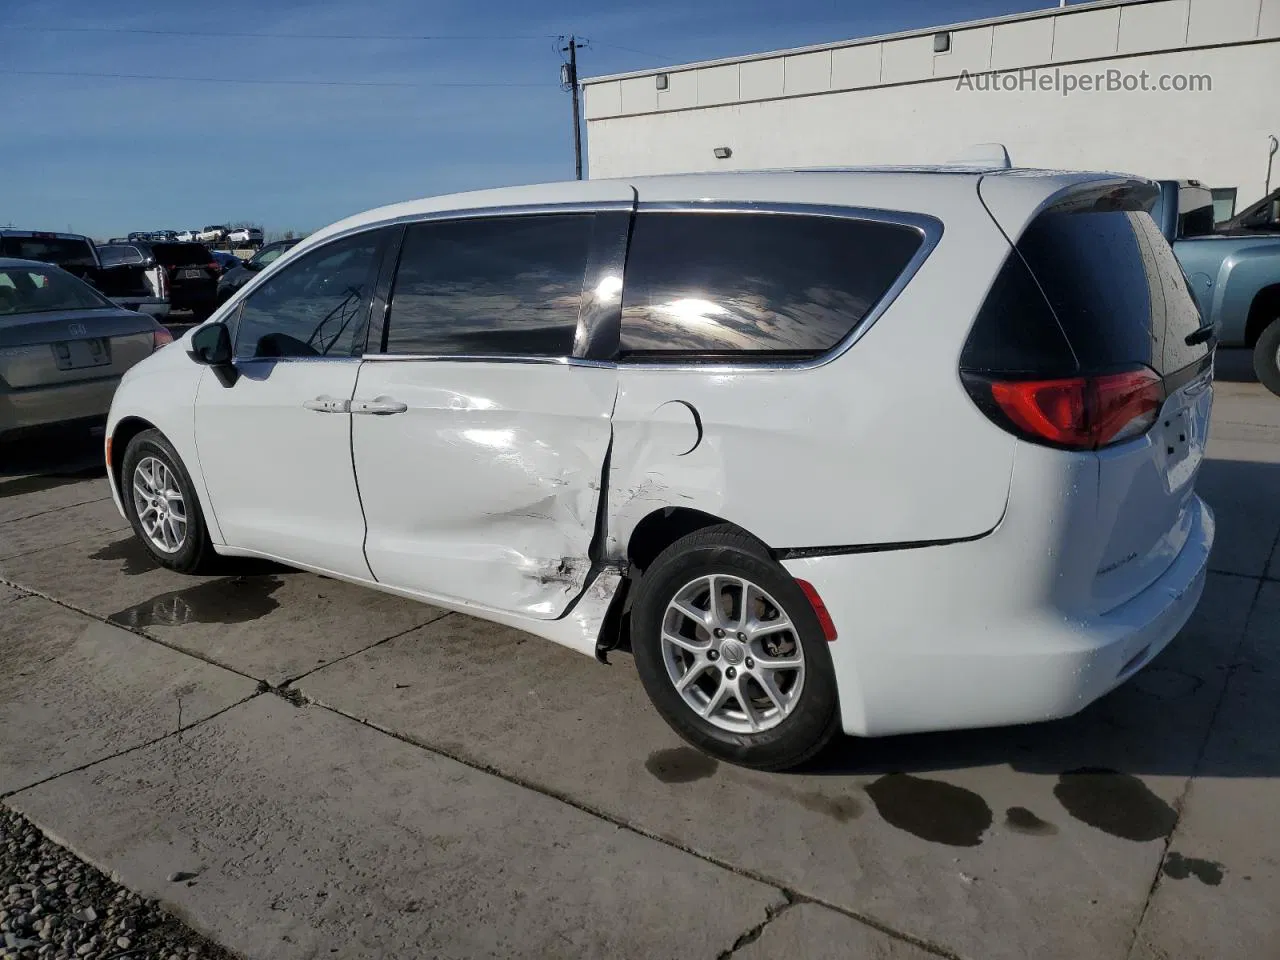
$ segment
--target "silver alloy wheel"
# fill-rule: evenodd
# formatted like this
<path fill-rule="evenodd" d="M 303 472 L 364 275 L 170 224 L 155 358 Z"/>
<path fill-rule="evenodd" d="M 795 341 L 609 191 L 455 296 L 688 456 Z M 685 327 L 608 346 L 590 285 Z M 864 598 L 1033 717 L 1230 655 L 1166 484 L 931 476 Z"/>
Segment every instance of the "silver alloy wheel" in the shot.
<path fill-rule="evenodd" d="M 798 633 L 782 606 L 758 585 L 738 576 L 716 574 L 698 578 L 679 589 L 668 605 L 662 621 L 661 648 L 669 678 L 686 704 L 699 716 L 723 730 L 735 733 L 760 733 L 779 725 L 795 708 L 803 691 L 805 664 Z"/>
<path fill-rule="evenodd" d="M 184 499 L 171 468 L 158 458 L 147 456 L 138 462 L 132 480 L 132 494 L 135 511 L 145 534 L 155 548 L 167 554 L 179 552 L 186 541 L 188 525 Z"/>

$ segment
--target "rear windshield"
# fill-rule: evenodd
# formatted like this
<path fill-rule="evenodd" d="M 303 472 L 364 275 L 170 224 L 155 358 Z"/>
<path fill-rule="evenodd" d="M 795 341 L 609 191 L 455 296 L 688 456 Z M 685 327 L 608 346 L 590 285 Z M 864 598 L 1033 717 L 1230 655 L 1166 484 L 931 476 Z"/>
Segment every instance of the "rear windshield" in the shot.
<path fill-rule="evenodd" d="M 87 240 L 74 238 L 5 236 L 0 238 L 0 251 L 6 256 L 22 259 L 35 260 L 67 266 L 93 267 L 97 266 L 92 246 Z"/>
<path fill-rule="evenodd" d="M 62 271 L 33 268 L 22 269 L 9 267 L 0 269 L 0 316 L 82 309 L 94 309 L 111 306 L 110 302 L 104 299 L 85 283 Z"/>
<path fill-rule="evenodd" d="M 206 265 L 212 261 L 212 257 L 209 251 L 202 243 L 160 243 L 153 245 L 152 250 L 158 263 L 169 266 Z"/>
<path fill-rule="evenodd" d="M 140 264 L 144 258 L 138 247 L 131 245 L 107 245 L 98 247 L 98 251 L 102 266 L 109 267 L 124 264 Z"/>
<path fill-rule="evenodd" d="M 1153 194 L 1117 198 L 1113 192 L 1099 191 L 1072 195 L 1039 215 L 1024 232 L 987 298 L 965 351 L 965 367 L 1048 373 L 1095 372 L 1142 363 L 1167 375 L 1204 359 L 1210 348 L 1207 343 L 1189 347 L 1185 339 L 1201 326 L 1200 314 L 1175 255 L 1149 213 Z"/>

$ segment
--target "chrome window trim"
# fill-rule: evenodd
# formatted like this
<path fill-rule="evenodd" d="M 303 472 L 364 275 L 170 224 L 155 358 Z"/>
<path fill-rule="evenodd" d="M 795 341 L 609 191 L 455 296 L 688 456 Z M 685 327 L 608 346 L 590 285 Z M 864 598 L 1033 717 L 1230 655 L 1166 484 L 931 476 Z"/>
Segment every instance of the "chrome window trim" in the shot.
<path fill-rule="evenodd" d="M 469 208 L 454 208 L 446 210 L 412 213 L 360 224 L 316 242 L 315 248 L 344 236 L 370 229 L 397 225 L 446 220 L 458 220 L 520 216 L 530 216 L 580 213 L 585 214 L 614 211 L 631 211 L 635 205 L 633 201 L 599 201 L 595 202 L 575 201 L 558 203 L 511 205 Z"/>
<path fill-rule="evenodd" d="M 747 373 L 765 370 L 809 370 L 829 364 L 840 357 L 862 338 L 900 295 L 939 243 L 944 231 L 944 224 L 933 216 L 911 212 L 849 206 L 792 202 L 696 201 L 672 201 L 648 202 L 640 201 L 636 208 L 637 215 L 647 212 L 758 214 L 825 217 L 869 221 L 909 227 L 921 233 L 922 243 L 895 281 L 870 311 L 838 342 L 819 356 L 801 360 L 762 359 L 758 361 L 726 360 L 699 361 L 676 359 L 665 361 L 618 359 L 618 366 L 631 370 L 673 370 L 721 373 Z M 623 300 L 625 305 L 626 288 L 624 276 Z"/>
<path fill-rule="evenodd" d="M 514 363 L 607 368 L 614 368 L 618 365 L 615 361 L 592 360 L 583 358 L 504 354 L 388 354 L 380 353 L 366 355 L 358 359 L 370 362 L 434 362 L 493 363 L 510 364 Z"/>

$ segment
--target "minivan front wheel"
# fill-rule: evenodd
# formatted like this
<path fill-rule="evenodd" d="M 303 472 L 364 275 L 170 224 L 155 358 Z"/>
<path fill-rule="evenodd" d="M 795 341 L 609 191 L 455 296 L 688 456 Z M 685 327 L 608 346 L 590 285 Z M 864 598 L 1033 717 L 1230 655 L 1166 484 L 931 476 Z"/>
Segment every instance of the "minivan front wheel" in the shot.
<path fill-rule="evenodd" d="M 136 535 L 150 554 L 160 565 L 179 572 L 194 573 L 208 569 L 215 557 L 192 481 L 176 451 L 160 431 L 148 428 L 130 439 L 123 456 L 120 475 L 120 491 L 126 514 Z"/>
<path fill-rule="evenodd" d="M 659 713 L 685 740 L 717 758 L 757 769 L 780 770 L 799 764 L 821 750 L 838 729 L 837 695 L 830 655 L 815 613 L 794 579 L 770 557 L 762 544 L 731 525 L 718 525 L 692 533 L 666 548 L 644 572 L 632 610 L 631 642 L 640 678 Z"/>

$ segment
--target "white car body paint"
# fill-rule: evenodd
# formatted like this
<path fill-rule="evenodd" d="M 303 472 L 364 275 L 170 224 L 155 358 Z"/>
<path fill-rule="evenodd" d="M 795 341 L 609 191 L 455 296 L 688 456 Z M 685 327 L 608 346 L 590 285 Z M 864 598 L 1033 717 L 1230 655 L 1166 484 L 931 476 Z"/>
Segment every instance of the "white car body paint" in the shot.
<path fill-rule="evenodd" d="M 360 361 L 352 359 L 320 360 L 282 363 L 249 360 L 239 363 L 240 376 L 233 388 L 224 387 L 211 369 L 204 370 L 195 404 L 195 443 L 201 454 L 205 484 L 226 545 L 278 556 L 339 575 L 367 578 L 371 575 L 362 550 L 365 528 L 350 455 L 351 413 L 320 413 L 304 405 L 324 396 L 345 407 L 353 395 Z"/>
<path fill-rule="evenodd" d="M 352 445 L 367 525 L 366 556 L 376 579 L 408 589 L 425 598 L 468 601 L 538 619 L 556 619 L 582 591 L 589 568 L 588 549 L 595 534 L 604 459 L 608 448 L 617 377 L 614 369 L 550 363 L 526 365 L 516 376 L 512 364 L 388 359 L 363 362 L 355 395 L 361 398 L 393 397 L 409 406 L 403 414 L 352 416 Z"/>
<path fill-rule="evenodd" d="M 870 735 L 1039 720 L 1075 712 L 1143 667 L 1183 625 L 1202 591 L 1214 520 L 1192 489 L 1212 402 L 1208 383 L 1192 384 L 1166 402 L 1170 426 L 1102 452 L 1072 454 L 1019 441 L 977 410 L 958 378 L 957 356 L 1008 247 L 999 227 L 1014 236 L 1056 192 L 1102 176 L 1058 173 L 900 172 L 707 175 L 510 188 L 398 204 L 349 218 L 308 237 L 252 280 L 210 319 L 227 318 L 266 279 L 330 238 L 366 228 L 444 214 L 614 202 L 634 189 L 639 203 L 806 204 L 899 212 L 937 219 L 943 227 L 936 246 L 876 322 L 858 328 L 851 348 L 821 362 L 760 367 L 468 362 L 395 358 L 276 365 L 300 368 L 269 395 L 244 376 L 230 391 L 185 355 L 190 335 L 134 368 L 119 388 L 108 425 L 109 437 L 126 417 L 146 418 L 170 438 L 193 476 L 218 553 L 268 557 L 525 630 L 593 654 L 637 524 L 657 511 L 686 507 L 738 524 L 774 548 L 847 548 L 847 552 L 784 560 L 785 569 L 816 586 L 840 633 L 832 645 L 845 731 Z M 394 402 L 406 408 L 395 415 L 320 414 L 300 406 L 321 393 L 352 404 Z M 1166 521 L 1169 528 L 1142 557 L 1108 568 L 1127 541 Z M 1164 429 L 1192 434 L 1177 463 L 1161 458 Z M 1163 496 L 1158 517 L 1143 512 L 1142 500 Z M 597 529 L 606 534 L 600 556 L 587 557 Z M 352 546 L 358 532 L 369 567 Z"/>

